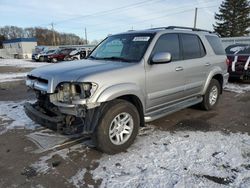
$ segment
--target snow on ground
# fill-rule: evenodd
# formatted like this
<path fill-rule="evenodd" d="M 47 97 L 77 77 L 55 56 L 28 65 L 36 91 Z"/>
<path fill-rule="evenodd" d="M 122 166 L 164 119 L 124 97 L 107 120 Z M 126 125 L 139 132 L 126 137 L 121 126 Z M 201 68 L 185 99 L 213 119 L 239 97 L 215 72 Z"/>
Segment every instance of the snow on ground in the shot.
<path fill-rule="evenodd" d="M 44 62 L 40 63 L 42 62 L 35 62 L 31 60 L 19 59 L 0 59 L 0 66 L 9 66 L 16 67 L 31 68 L 39 67 L 41 66 L 48 65 L 48 63 Z"/>
<path fill-rule="evenodd" d="M 22 80 L 26 77 L 27 73 L 1 73 L 0 76 L 0 82 L 4 82 L 13 81 Z"/>
<path fill-rule="evenodd" d="M 229 83 L 225 86 L 224 90 L 237 93 L 241 93 L 250 92 L 250 84 L 243 84 L 233 83 Z"/>
<path fill-rule="evenodd" d="M 191 131 L 171 133 L 157 130 L 150 134 L 145 136 L 139 136 L 134 145 L 129 148 L 127 152 L 114 155 L 113 156 L 105 155 L 99 160 L 99 167 L 92 172 L 95 179 L 103 179 L 101 187 L 150 187 L 154 188 L 161 187 L 222 187 L 228 185 L 232 187 L 250 187 L 250 136 L 243 134 L 230 134 L 226 135 L 219 132 L 191 132 Z"/>
<path fill-rule="evenodd" d="M 23 106 L 25 102 L 16 102 L 18 103 L 12 102 L 0 101 L 0 135 L 12 129 L 29 129 L 33 130 L 41 126 L 34 124 L 34 122 L 27 117 L 24 111 Z"/>
<path fill-rule="evenodd" d="M 102 179 L 101 187 L 182 187 L 223 187 L 227 186 L 236 187 L 250 187 L 250 138 L 247 134 L 235 133 L 226 134 L 219 132 L 180 131 L 172 133 L 165 131 L 161 131 L 153 126 L 142 129 L 134 144 L 125 152 L 111 156 L 105 154 L 98 160 L 99 166 L 94 170 L 90 171 L 93 175 L 93 179 Z M 23 102 L 16 103 L 12 102 L 0 102 L 0 112 L 1 126 L 0 133 L 2 134 L 10 129 L 19 128 L 34 129 L 37 127 L 25 114 L 22 106 Z M 51 172 L 55 168 L 48 164 L 54 155 L 58 155 L 65 160 L 70 160 L 70 152 L 77 152 L 85 158 L 89 149 L 84 143 L 80 143 L 73 146 L 58 150 L 53 151 L 41 156 L 37 162 L 30 165 L 39 174 L 46 174 Z M 76 187 L 80 187 L 84 182 L 84 175 L 88 169 L 83 168 L 79 168 L 74 176 L 67 180 Z M 51 135 L 45 138 L 49 139 Z"/>
<path fill-rule="evenodd" d="M 87 170 L 86 169 L 82 169 L 78 171 L 74 176 L 69 179 L 69 183 L 71 183 L 77 188 L 81 188 L 84 183 L 84 176 Z"/>

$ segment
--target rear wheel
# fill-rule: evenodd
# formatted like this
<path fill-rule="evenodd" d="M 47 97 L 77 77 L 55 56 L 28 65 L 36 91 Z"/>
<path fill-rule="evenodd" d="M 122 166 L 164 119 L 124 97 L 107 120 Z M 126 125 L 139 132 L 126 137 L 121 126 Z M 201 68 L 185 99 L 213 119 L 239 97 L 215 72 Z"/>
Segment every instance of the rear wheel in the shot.
<path fill-rule="evenodd" d="M 217 81 L 219 80 L 213 79 L 212 79 L 210 83 L 204 96 L 203 95 L 203 100 L 201 104 L 201 108 L 205 110 L 210 110 L 212 109 L 217 105 L 221 91 L 221 87 L 219 82 Z"/>
<path fill-rule="evenodd" d="M 98 149 L 104 152 L 109 154 L 113 154 L 121 152 L 127 149 L 134 141 L 138 133 L 140 122 L 139 113 L 134 105 L 124 100 L 113 100 L 107 105 L 103 111 L 104 112 L 100 119 L 97 129 L 94 134 L 95 143 Z"/>

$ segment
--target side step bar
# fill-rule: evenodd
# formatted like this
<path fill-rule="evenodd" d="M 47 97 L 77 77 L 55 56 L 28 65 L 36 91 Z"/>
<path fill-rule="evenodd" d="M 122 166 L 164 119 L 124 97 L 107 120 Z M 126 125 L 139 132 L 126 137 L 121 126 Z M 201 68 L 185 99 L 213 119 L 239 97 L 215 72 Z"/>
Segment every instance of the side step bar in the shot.
<path fill-rule="evenodd" d="M 145 122 L 150 122 L 165 116 L 169 114 L 173 113 L 182 109 L 192 106 L 201 102 L 202 102 L 203 98 L 201 97 L 194 97 L 196 98 L 191 98 L 189 99 L 170 106 L 168 106 L 164 108 L 150 113 L 145 115 L 144 120 L 145 118 Z"/>

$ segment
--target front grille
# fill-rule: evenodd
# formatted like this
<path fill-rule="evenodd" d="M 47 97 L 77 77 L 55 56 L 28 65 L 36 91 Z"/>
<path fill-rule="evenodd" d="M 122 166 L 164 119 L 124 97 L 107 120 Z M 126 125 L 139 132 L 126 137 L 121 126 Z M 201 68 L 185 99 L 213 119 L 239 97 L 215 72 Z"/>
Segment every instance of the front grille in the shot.
<path fill-rule="evenodd" d="M 48 80 L 41 78 L 36 77 L 31 75 L 27 75 L 27 78 L 31 80 L 37 80 L 39 82 L 48 84 Z"/>
<path fill-rule="evenodd" d="M 35 77 L 31 75 L 27 75 L 26 85 L 31 88 L 33 88 L 33 89 L 42 91 L 47 92 L 48 88 L 48 80 L 41 78 Z"/>

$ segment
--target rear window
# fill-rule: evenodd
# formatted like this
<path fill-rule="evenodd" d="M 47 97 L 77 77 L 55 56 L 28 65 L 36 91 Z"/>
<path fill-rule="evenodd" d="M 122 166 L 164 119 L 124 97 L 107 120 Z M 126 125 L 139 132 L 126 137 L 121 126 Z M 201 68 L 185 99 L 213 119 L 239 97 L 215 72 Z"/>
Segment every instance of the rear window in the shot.
<path fill-rule="evenodd" d="M 225 51 L 223 47 L 219 38 L 220 37 L 215 36 L 211 36 L 207 35 L 208 36 L 205 36 L 213 50 L 216 55 L 224 55 L 225 53 Z"/>
<path fill-rule="evenodd" d="M 200 58 L 204 56 L 205 56 L 206 53 L 203 45 L 201 41 L 197 35 L 187 34 L 181 34 L 182 41 L 183 53 L 183 58 L 186 59 L 191 59 Z"/>

